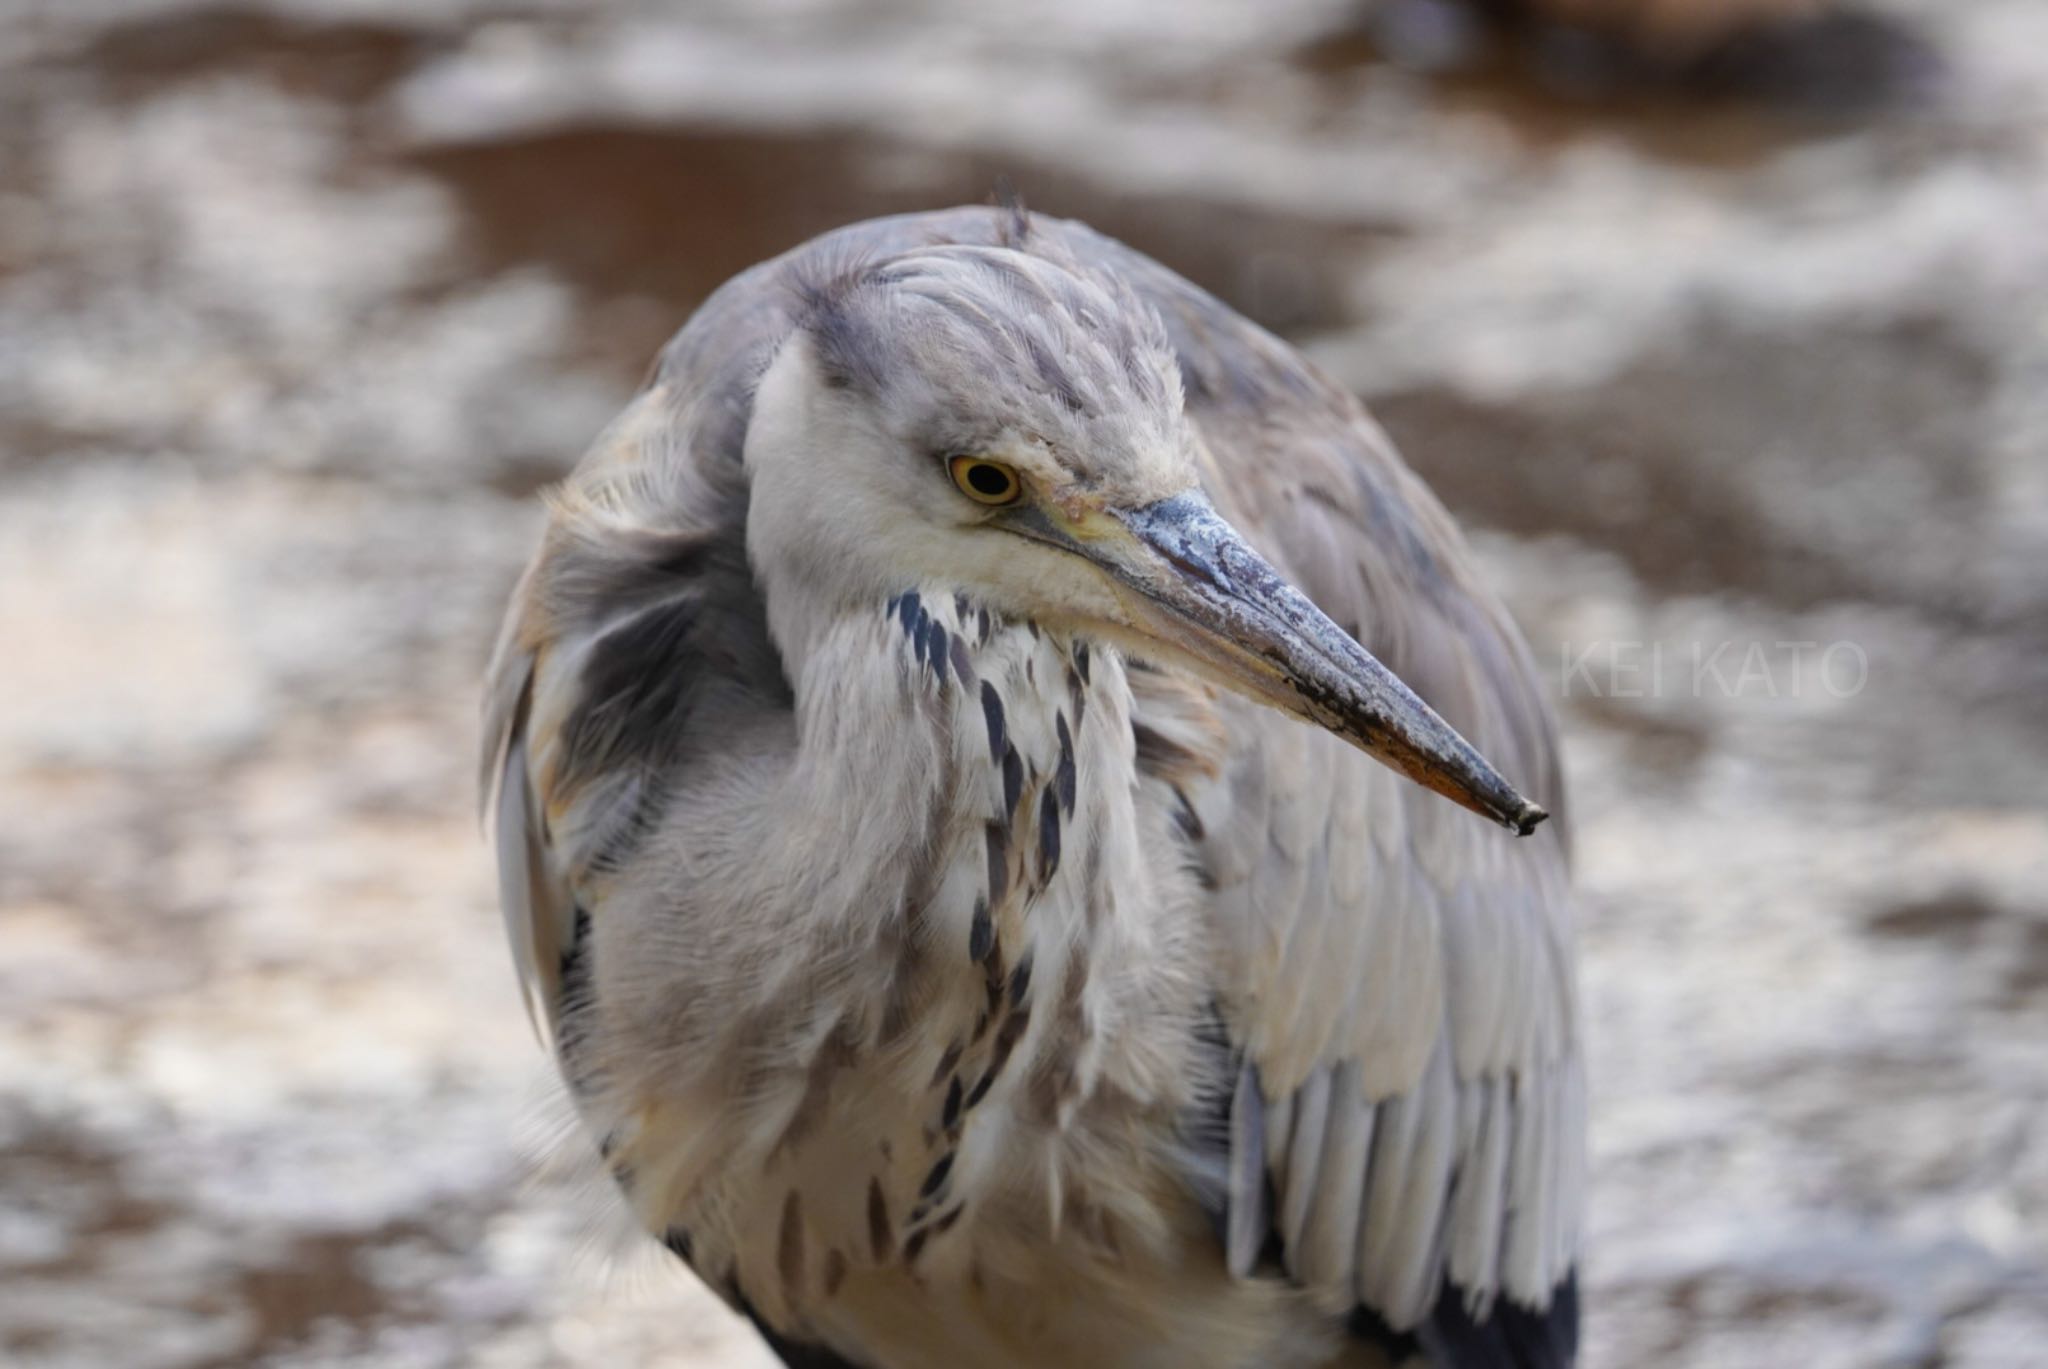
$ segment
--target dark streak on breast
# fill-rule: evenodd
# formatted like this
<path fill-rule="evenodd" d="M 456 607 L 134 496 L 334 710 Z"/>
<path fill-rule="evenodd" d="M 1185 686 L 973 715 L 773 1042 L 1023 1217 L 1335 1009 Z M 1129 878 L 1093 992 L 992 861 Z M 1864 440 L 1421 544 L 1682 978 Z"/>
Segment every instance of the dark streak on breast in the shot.
<path fill-rule="evenodd" d="M 800 1302 L 805 1269 L 804 1233 L 801 1198 L 797 1189 L 791 1189 L 787 1194 L 782 1213 L 778 1245 L 777 1268 L 790 1302 Z"/>
<path fill-rule="evenodd" d="M 1007 974 L 1006 968 L 999 954 L 984 965 L 984 986 L 986 1001 L 984 1007 L 984 1015 L 995 1017 L 1002 1005 Z"/>
<path fill-rule="evenodd" d="M 1042 789 L 1039 816 L 1039 873 L 1041 885 L 1049 882 L 1058 868 L 1060 854 L 1060 819 L 1058 798 L 1054 786 L 1049 785 Z"/>
<path fill-rule="evenodd" d="M 979 1104 L 1007 1063 L 1017 1044 L 1029 1026 L 1030 1016 L 1028 1012 L 1013 1013 L 1005 1019 L 992 1044 L 989 1064 L 966 1100 L 966 1106 L 971 1108 Z"/>
<path fill-rule="evenodd" d="M 1005 819 L 1013 818 L 1021 797 L 1024 777 L 1021 757 L 1013 744 L 1006 744 L 1002 760 L 1003 784 Z"/>
<path fill-rule="evenodd" d="M 991 909 L 1000 907 L 1007 893 L 1008 874 L 1007 865 L 1008 832 L 1001 824 L 990 822 L 985 825 L 985 840 L 987 864 L 987 902 Z"/>
<path fill-rule="evenodd" d="M 1076 798 L 1077 781 L 1072 736 L 1064 713 L 1056 714 L 1056 724 L 1059 749 L 1055 779 L 1061 806 L 1069 817 L 1073 814 Z"/>
<path fill-rule="evenodd" d="M 904 1260 L 906 1264 L 914 1265 L 921 1253 L 931 1233 L 929 1227 L 912 1232 L 904 1247 Z"/>
<path fill-rule="evenodd" d="M 981 698 L 986 724 L 992 763 L 1003 764 L 1007 745 L 1004 707 L 1000 695 L 991 682 L 983 681 L 981 687 Z"/>
<path fill-rule="evenodd" d="M 950 1131 L 962 1112 L 964 1100 L 964 1085 L 956 1074 L 950 1082 L 942 1111 L 942 1128 Z"/>
<path fill-rule="evenodd" d="M 1020 959 L 1010 975 L 1007 987 L 1007 996 L 1011 1009 L 1019 1007 L 1028 993 L 1032 977 L 1033 955 L 1028 949 Z"/>
<path fill-rule="evenodd" d="M 977 898 L 970 926 L 969 955 L 972 962 L 981 963 L 989 955 L 994 945 L 993 921 L 985 898 Z"/>
<path fill-rule="evenodd" d="M 848 1262 L 844 1254 L 836 1248 L 828 1250 L 825 1262 L 823 1290 L 827 1299 L 835 1297 L 843 1283 L 848 1271 Z"/>
<path fill-rule="evenodd" d="M 867 1216 L 870 1245 L 873 1258 L 879 1263 L 887 1260 L 893 1252 L 894 1238 L 885 1195 L 879 1177 L 871 1177 L 868 1191 Z"/>
<path fill-rule="evenodd" d="M 956 1040 L 948 1046 L 931 1078 L 930 1084 L 935 1087 L 939 1081 L 951 1073 L 958 1064 L 964 1050 L 963 1043 Z"/>

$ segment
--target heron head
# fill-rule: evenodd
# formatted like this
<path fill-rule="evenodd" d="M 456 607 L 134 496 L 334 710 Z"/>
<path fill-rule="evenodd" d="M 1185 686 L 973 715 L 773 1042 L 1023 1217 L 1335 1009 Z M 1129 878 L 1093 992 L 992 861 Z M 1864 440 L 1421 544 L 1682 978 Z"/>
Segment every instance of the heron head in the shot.
<path fill-rule="evenodd" d="M 1184 412 L 1178 366 L 1158 314 L 1112 274 L 1003 248 L 943 245 L 856 267 L 825 284 L 808 287 L 802 321 L 761 379 L 745 449 L 750 481 L 748 548 L 767 587 L 771 620 L 786 649 L 810 621 L 920 585 L 948 585 L 1013 616 L 1104 640 L 1143 658 L 1180 664 L 1222 686 L 1340 735 L 1395 769 L 1472 810 L 1525 834 L 1545 817 L 1396 676 L 1309 601 L 1213 508 L 1201 489 L 1195 436 Z"/>

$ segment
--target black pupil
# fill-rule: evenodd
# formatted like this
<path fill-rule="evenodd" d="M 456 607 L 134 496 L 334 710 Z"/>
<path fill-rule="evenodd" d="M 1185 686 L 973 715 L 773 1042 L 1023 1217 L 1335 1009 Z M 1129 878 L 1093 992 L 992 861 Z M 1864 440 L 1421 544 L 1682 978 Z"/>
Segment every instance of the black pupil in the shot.
<path fill-rule="evenodd" d="M 1008 494 L 1011 488 L 1009 476 L 997 467 L 984 463 L 970 466 L 966 476 L 968 483 L 977 493 L 991 497 L 1001 497 Z"/>

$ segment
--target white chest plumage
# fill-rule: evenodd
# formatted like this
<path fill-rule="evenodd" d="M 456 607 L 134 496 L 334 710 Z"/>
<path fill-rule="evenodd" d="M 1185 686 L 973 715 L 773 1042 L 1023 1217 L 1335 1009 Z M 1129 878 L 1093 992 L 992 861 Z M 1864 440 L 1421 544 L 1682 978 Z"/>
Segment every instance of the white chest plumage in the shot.
<path fill-rule="evenodd" d="M 834 626 L 806 665 L 796 716 L 838 729 L 825 751 L 858 764 L 790 778 L 813 801 L 897 818 L 910 806 L 923 839 L 878 861 L 856 840 L 802 857 L 762 849 L 755 860 L 817 866 L 814 878 L 771 880 L 751 907 L 692 907 L 690 874 L 732 857 L 715 836 L 679 846 L 666 887 L 610 885 L 586 973 L 561 1032 L 566 1073 L 590 1082 L 580 1102 L 637 1214 L 713 1284 L 773 1322 L 851 1344 L 872 1344 L 893 1318 L 923 1319 L 902 1350 L 915 1363 L 918 1344 L 1037 1356 L 1050 1332 L 1048 1299 L 1084 1306 L 1090 1278 L 1133 1277 L 1209 1239 L 1195 1162 L 1169 1143 L 1226 1086 L 1202 1027 L 1210 1007 L 1205 944 L 1168 810 L 1137 772 L 1126 664 L 1115 652 L 998 618 L 961 597 L 927 590 L 901 593 L 865 619 Z M 661 1002 L 648 1004 L 635 967 L 651 936 L 707 937 L 706 973 L 732 973 L 731 919 L 782 920 L 788 935 L 753 952 L 746 1012 L 719 1021 L 732 986 L 679 980 L 670 958 Z M 680 831 L 717 832 L 691 809 L 717 800 L 715 781 L 705 796 L 676 795 L 667 822 Z M 1120 1345 L 1125 1338 L 1077 1322 L 1075 1344 Z M 935 1337 L 928 1319 L 948 1306 L 961 1325 Z"/>

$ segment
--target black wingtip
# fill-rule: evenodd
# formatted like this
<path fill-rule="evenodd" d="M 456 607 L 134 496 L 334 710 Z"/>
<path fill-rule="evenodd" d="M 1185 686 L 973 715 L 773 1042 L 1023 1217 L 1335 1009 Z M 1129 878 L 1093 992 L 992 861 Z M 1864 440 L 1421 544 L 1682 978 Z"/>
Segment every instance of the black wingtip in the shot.
<path fill-rule="evenodd" d="M 761 1316 L 750 1301 L 741 1294 L 738 1299 L 739 1310 L 746 1316 L 777 1359 L 788 1369 L 862 1369 L 858 1365 L 833 1351 L 818 1344 L 795 1340 L 780 1333 Z"/>
<path fill-rule="evenodd" d="M 1417 1336 L 1439 1369 L 1572 1369 L 1578 1353 L 1580 1312 L 1576 1270 L 1554 1288 L 1546 1306 L 1533 1309 L 1502 1295 L 1494 1300 L 1483 1318 L 1473 1316 L 1465 1288 L 1447 1280 L 1435 1307 Z"/>

